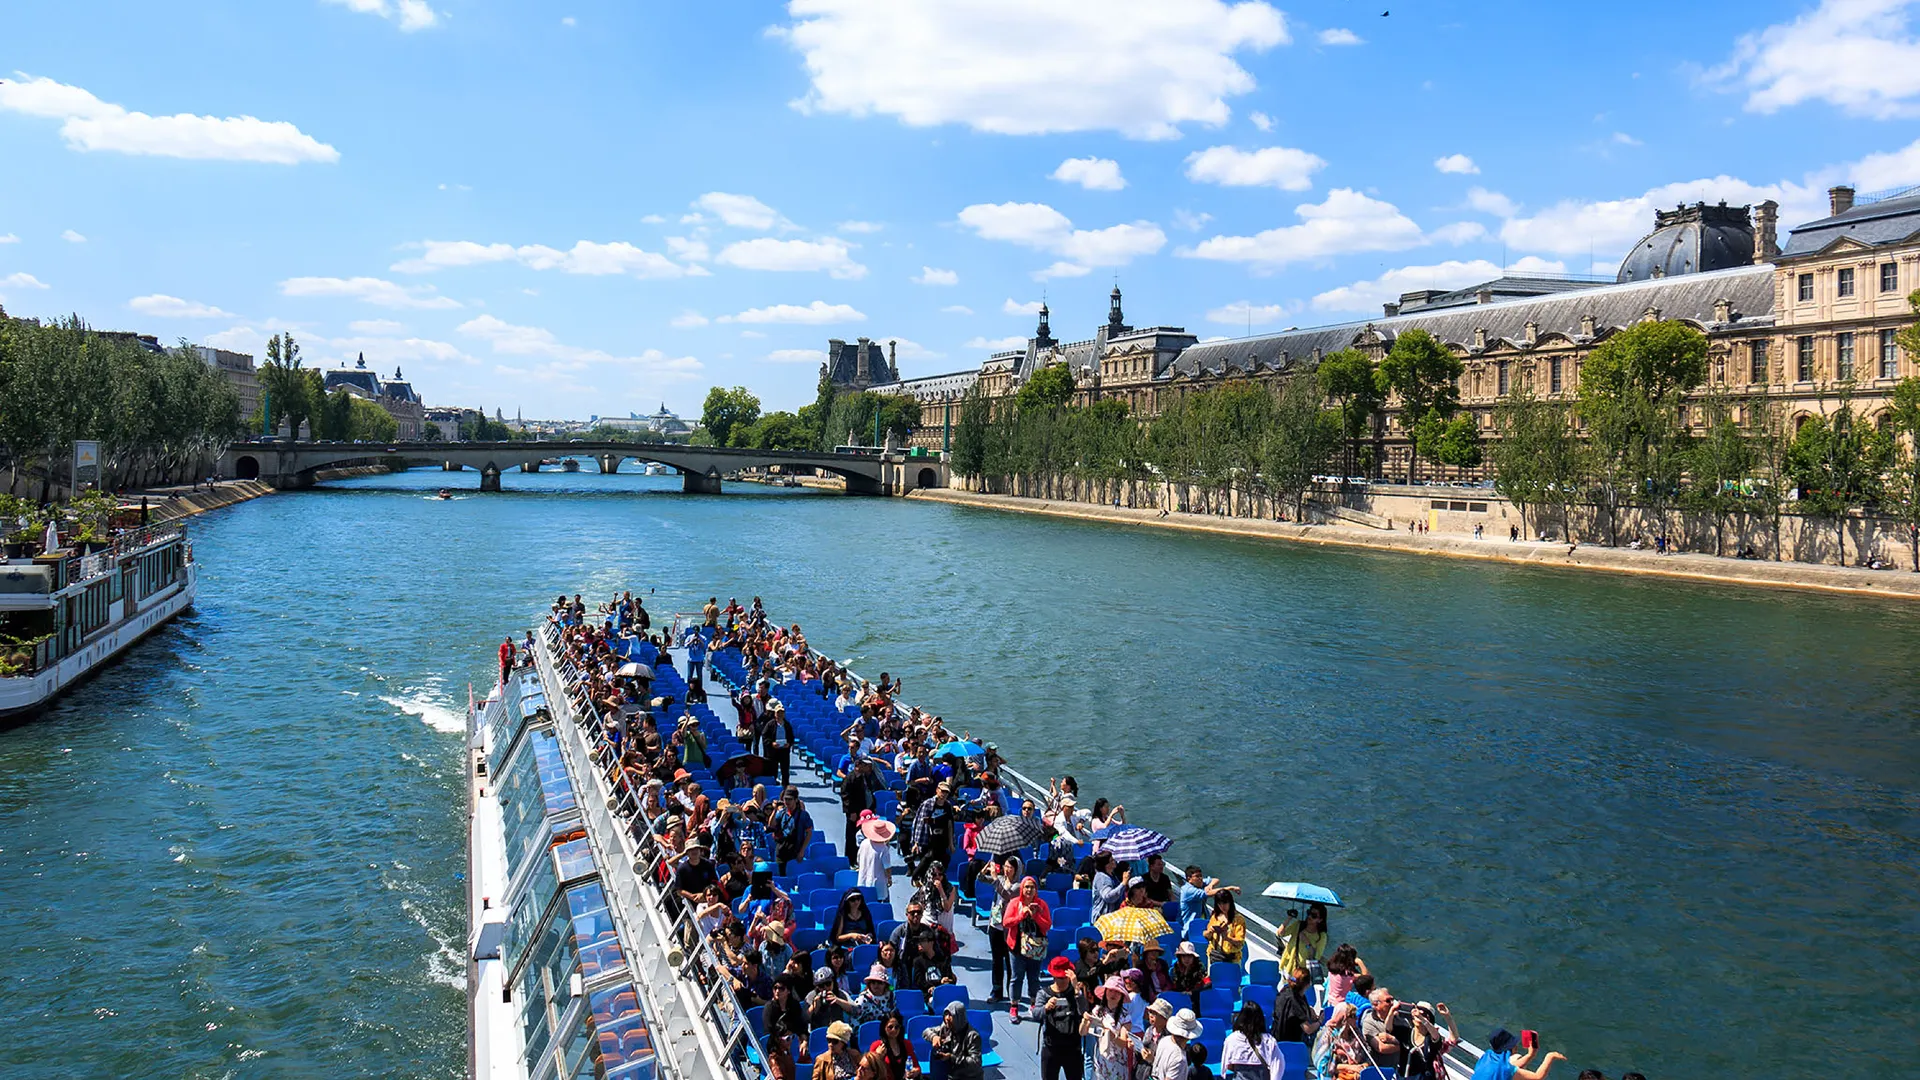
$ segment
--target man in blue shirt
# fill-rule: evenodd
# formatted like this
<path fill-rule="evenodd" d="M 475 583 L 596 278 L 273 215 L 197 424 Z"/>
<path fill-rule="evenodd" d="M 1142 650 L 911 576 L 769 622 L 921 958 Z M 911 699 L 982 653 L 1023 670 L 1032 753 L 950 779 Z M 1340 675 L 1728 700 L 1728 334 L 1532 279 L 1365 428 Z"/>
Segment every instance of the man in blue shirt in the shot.
<path fill-rule="evenodd" d="M 1211 897 L 1220 892 L 1240 892 L 1239 886 L 1221 886 L 1217 878 L 1203 878 L 1201 868 L 1196 865 L 1188 865 L 1185 870 L 1186 879 L 1179 891 L 1180 932 L 1183 939 L 1191 940 L 1192 930 L 1196 924 L 1204 927 L 1208 919 L 1207 906 Z"/>
<path fill-rule="evenodd" d="M 771 816 L 769 829 L 774 841 L 776 858 L 781 876 L 785 876 L 789 864 L 803 856 L 812 837 L 814 825 L 795 788 L 789 785 L 783 793 L 780 804 Z"/>

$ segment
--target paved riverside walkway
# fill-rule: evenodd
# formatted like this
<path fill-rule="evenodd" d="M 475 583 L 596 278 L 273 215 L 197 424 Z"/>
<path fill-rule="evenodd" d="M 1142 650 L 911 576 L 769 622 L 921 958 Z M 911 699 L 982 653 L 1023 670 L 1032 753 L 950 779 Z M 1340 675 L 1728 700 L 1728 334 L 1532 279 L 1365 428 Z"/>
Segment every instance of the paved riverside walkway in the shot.
<path fill-rule="evenodd" d="M 1770 586 L 1920 601 L 1920 574 L 1803 563 L 1732 559 L 1697 553 L 1658 555 L 1654 551 L 1581 544 L 1570 554 L 1566 542 L 1508 541 L 1502 536 L 1480 539 L 1458 534 L 1412 534 L 1345 525 L 1316 525 L 1176 512 L 1162 516 L 1159 510 L 977 493 L 948 489 L 921 489 L 906 497 L 965 507 L 1025 513 L 1087 521 L 1447 557 L 1485 560 L 1553 568 L 1593 570 L 1726 584 Z"/>

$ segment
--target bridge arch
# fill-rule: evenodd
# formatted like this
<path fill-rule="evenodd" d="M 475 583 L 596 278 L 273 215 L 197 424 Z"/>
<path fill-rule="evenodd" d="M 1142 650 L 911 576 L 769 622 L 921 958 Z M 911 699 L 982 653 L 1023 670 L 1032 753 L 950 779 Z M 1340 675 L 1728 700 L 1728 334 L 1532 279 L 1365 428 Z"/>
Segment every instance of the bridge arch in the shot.
<path fill-rule="evenodd" d="M 242 454 L 234 461 L 233 474 L 238 480 L 258 480 L 261 475 L 260 463 L 257 457 L 249 454 Z"/>

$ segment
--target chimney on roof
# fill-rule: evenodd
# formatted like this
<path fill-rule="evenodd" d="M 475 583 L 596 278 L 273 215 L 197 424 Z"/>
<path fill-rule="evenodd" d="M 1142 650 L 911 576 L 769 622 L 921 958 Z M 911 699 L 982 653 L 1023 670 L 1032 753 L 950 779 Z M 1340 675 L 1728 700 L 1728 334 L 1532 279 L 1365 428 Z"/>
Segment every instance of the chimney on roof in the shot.
<path fill-rule="evenodd" d="M 1583 336 L 1591 338 L 1596 334 L 1597 318 L 1591 313 L 1582 315 L 1580 322 L 1581 332 Z"/>
<path fill-rule="evenodd" d="M 1529 345 L 1536 344 L 1538 339 L 1538 323 L 1533 320 L 1529 320 L 1524 323 L 1524 340 Z"/>
<path fill-rule="evenodd" d="M 1777 223 L 1778 203 L 1767 199 L 1756 207 L 1754 213 L 1754 248 L 1753 263 L 1758 264 L 1769 262 L 1779 254 L 1777 239 Z"/>
<path fill-rule="evenodd" d="M 1845 213 L 1853 207 L 1855 196 L 1855 189 L 1848 185 L 1840 185 L 1829 189 L 1831 214 L 1836 216 Z"/>
<path fill-rule="evenodd" d="M 1385 317 L 1396 317 L 1400 312 L 1400 305 L 1396 302 L 1386 302 L 1382 304 Z"/>
<path fill-rule="evenodd" d="M 1493 300 L 1493 293 L 1490 287 L 1482 286 L 1475 291 L 1475 300 L 1476 304 L 1490 304 Z"/>

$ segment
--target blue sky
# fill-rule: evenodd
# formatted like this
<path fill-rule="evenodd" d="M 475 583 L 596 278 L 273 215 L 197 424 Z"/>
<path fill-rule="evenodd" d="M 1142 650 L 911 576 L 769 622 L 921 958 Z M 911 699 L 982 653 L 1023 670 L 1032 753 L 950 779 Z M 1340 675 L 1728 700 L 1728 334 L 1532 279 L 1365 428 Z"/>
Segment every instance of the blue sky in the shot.
<path fill-rule="evenodd" d="M 80 312 L 93 323 L 252 351 L 282 327 L 305 340 L 310 362 L 401 366 L 429 400 L 558 418 L 670 408 L 694 414 L 709 385 L 747 384 L 773 409 L 808 401 L 827 337 L 897 339 L 905 375 L 961 370 L 1030 328 L 1043 293 L 1063 338 L 1090 336 L 1117 278 L 1134 325 L 1182 325 L 1204 337 L 1365 317 L 1403 289 L 1458 286 L 1509 269 L 1608 273 L 1660 204 L 1780 200 L 1784 225 L 1821 215 L 1832 183 L 1876 190 L 1920 183 L 1920 49 L 1907 4 L 1887 0 L 1663 5 L 1312 3 L 798 0 L 790 4 L 325 0 L 177 5 L 14 1 L 0 23 L 0 304 L 19 316 Z"/>

